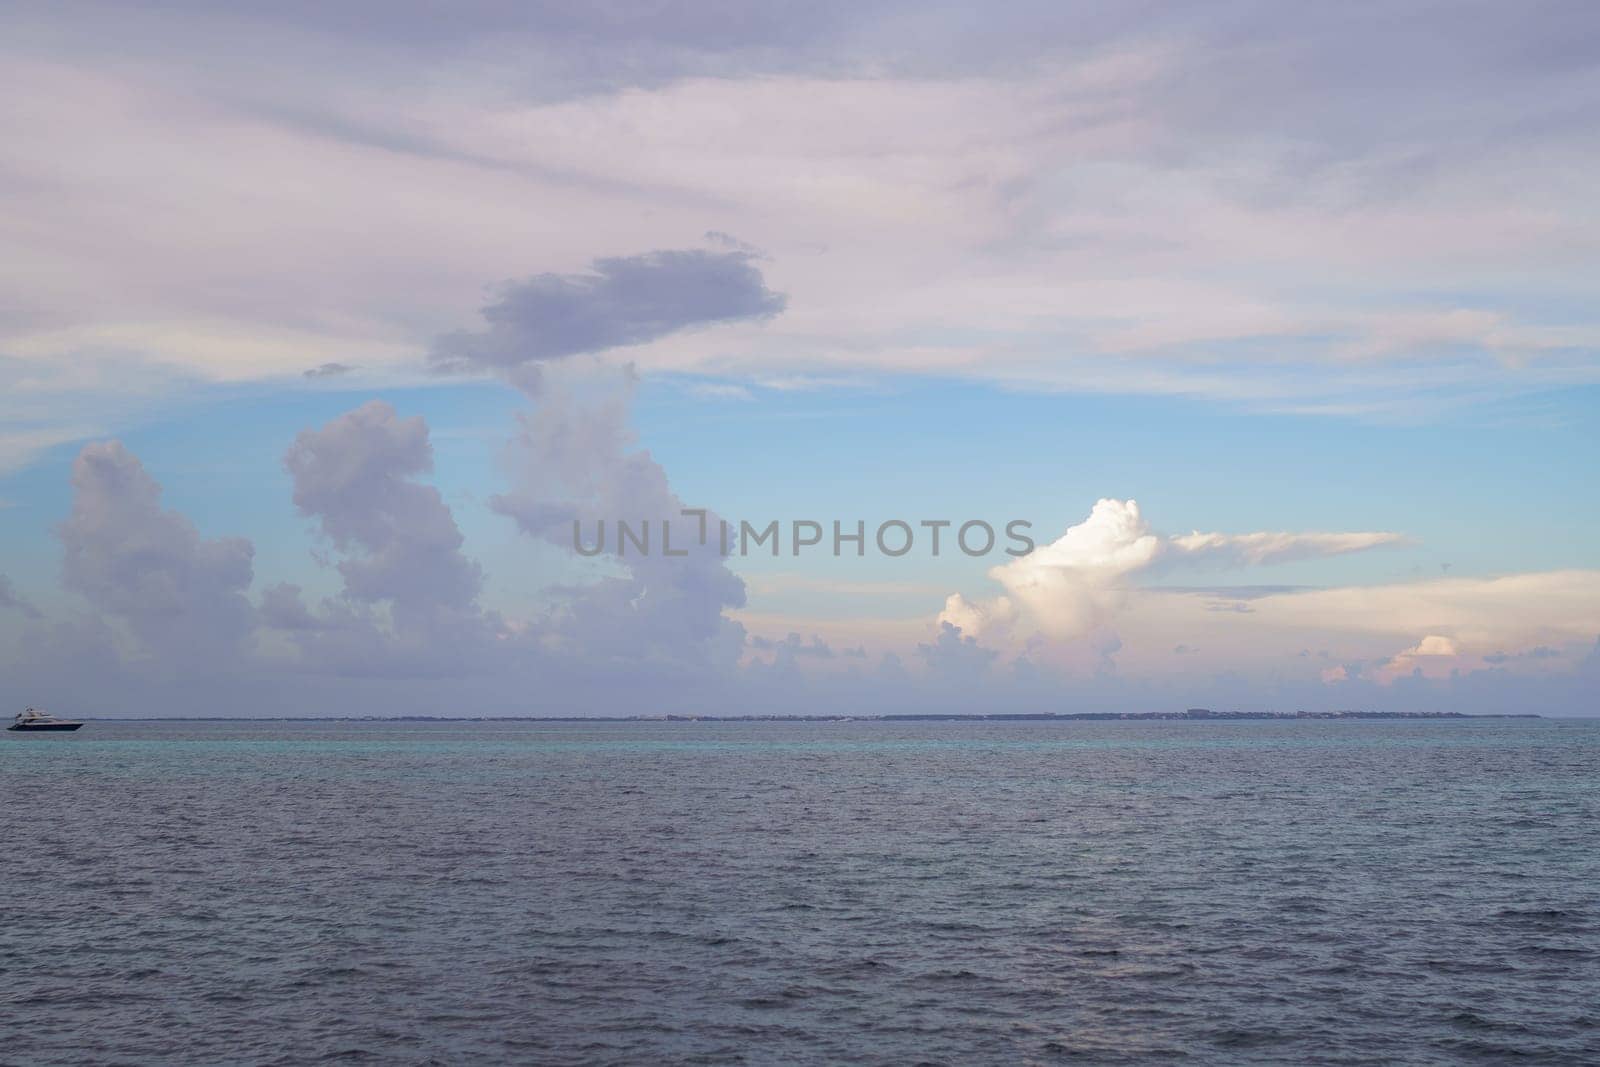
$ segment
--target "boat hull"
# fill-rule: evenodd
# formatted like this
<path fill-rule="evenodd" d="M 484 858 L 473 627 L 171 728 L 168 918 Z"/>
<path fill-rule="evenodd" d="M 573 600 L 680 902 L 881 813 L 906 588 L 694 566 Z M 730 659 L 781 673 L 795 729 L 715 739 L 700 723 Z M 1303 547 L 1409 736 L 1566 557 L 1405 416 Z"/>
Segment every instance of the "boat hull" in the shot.
<path fill-rule="evenodd" d="M 84 724 L 80 723 L 47 723 L 45 724 L 14 724 L 6 728 L 11 731 L 22 732 L 68 732 L 77 730 Z"/>

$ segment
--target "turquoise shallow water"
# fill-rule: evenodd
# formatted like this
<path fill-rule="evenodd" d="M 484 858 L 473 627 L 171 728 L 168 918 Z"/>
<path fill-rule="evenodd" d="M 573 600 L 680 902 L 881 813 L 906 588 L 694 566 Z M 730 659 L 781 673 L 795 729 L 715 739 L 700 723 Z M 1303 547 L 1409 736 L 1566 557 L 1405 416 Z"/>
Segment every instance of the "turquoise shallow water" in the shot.
<path fill-rule="evenodd" d="M 872 1062 L 1600 1063 L 1600 722 L 1498 720 L 1438 722 L 706 723 L 643 724 L 92 723 L 73 736 L 0 736 L 0 800 L 12 817 L 0 866 L 10 913 L 0 932 L 0 1063 Z"/>

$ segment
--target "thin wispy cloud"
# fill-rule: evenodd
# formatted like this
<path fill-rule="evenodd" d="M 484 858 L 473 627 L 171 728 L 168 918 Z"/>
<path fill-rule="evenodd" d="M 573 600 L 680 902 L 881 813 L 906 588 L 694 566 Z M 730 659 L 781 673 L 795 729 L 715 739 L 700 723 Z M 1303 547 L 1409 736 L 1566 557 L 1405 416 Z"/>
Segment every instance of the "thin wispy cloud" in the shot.
<path fill-rule="evenodd" d="M 719 401 L 749 401 L 754 399 L 754 395 L 748 387 L 739 384 L 716 382 L 698 382 L 687 385 L 686 390 L 691 396 L 706 400 Z"/>

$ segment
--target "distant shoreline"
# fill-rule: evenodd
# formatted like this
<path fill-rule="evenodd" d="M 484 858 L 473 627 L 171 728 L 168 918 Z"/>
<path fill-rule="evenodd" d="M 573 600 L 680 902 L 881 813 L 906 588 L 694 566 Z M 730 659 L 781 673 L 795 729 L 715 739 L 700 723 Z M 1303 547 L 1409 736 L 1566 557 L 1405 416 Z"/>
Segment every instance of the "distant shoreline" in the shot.
<path fill-rule="evenodd" d="M 1323 712 L 1214 712 L 1201 708 L 1180 712 L 1112 713 L 975 714 L 791 715 L 526 716 L 190 716 L 175 716 L 84 719 L 103 722 L 347 722 L 430 723 L 480 722 L 497 723 L 530 722 L 580 723 L 609 722 L 665 723 L 670 722 L 938 722 L 1219 721 L 1383 720 L 1471 720 L 1540 719 L 1544 716 L 1528 713 L 1470 714 L 1453 712 L 1386 712 L 1346 710 Z"/>

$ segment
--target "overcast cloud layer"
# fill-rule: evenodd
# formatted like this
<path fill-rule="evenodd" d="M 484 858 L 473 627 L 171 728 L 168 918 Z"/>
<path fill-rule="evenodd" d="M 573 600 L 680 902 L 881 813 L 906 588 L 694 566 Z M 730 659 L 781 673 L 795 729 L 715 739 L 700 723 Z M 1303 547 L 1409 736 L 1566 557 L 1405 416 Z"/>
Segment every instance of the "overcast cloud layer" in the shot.
<path fill-rule="evenodd" d="M 272 380 L 335 364 L 403 377 L 421 361 L 500 365 L 625 344 L 636 363 L 753 381 L 779 373 L 948 374 L 1037 388 L 1199 394 L 1250 407 L 1407 416 L 1560 383 L 1595 382 L 1597 223 L 1588 189 L 1600 103 L 1592 6 L 1408 3 L 1371 7 L 1232 4 L 1014 5 L 978 17 L 968 5 L 777 5 L 751 11 L 678 4 L 606 7 L 604 14 L 546 5 L 352 8 L 83 5 L 10 5 L 0 108 L 0 163 L 12 209 L 0 226 L 0 380 L 9 380 L 0 462 L 15 462 L 64 437 L 113 428 L 143 392 L 177 380 Z M 709 232 L 764 249 L 763 282 L 738 248 L 692 249 Z M 462 332 L 487 287 L 508 281 L 486 311 L 487 329 Z M 684 328 L 737 319 L 761 324 L 707 335 Z"/>

